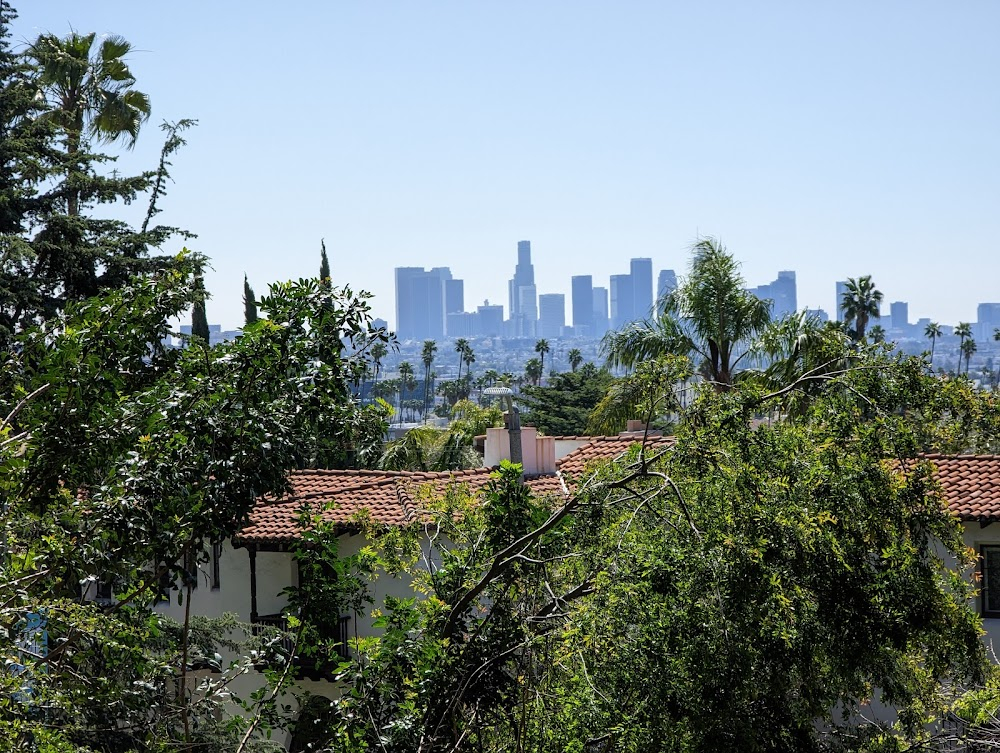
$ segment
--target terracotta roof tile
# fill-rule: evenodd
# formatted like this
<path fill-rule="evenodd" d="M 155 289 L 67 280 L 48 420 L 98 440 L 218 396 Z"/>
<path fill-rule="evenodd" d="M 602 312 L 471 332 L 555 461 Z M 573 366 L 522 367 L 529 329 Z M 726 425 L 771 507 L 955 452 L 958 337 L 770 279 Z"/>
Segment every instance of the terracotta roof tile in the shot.
<path fill-rule="evenodd" d="M 235 539 L 238 544 L 289 544 L 301 536 L 300 512 L 307 503 L 328 522 L 347 525 L 364 509 L 375 521 L 390 525 L 402 525 L 415 520 L 418 513 L 416 500 L 421 486 L 431 485 L 440 493 L 451 483 L 466 483 L 473 492 L 479 491 L 488 482 L 493 468 L 479 468 L 470 470 L 438 473 L 430 472 L 346 470 L 296 470 L 289 474 L 290 494 L 281 498 L 261 498 L 251 513 L 249 522 Z M 563 497 L 569 493 L 564 478 L 579 478 L 592 460 L 617 457 L 637 442 L 635 437 L 589 437 L 590 442 L 568 454 L 557 463 L 559 474 L 529 477 L 524 480 L 536 495 L 553 495 Z M 649 441 L 658 447 L 670 441 L 662 437 L 653 437 Z"/>
<path fill-rule="evenodd" d="M 988 522 L 1000 521 L 1000 455 L 952 455 L 929 454 L 922 457 L 935 465 L 937 479 L 941 487 L 943 498 L 951 510 L 962 520 Z"/>
<path fill-rule="evenodd" d="M 626 453 L 630 448 L 642 441 L 642 435 L 634 436 L 594 437 L 591 442 L 580 447 L 567 454 L 556 463 L 558 471 L 569 485 L 579 479 L 594 461 L 610 459 Z M 647 438 L 647 445 L 658 450 L 663 449 L 671 445 L 674 441 L 673 437 L 651 436 Z"/>

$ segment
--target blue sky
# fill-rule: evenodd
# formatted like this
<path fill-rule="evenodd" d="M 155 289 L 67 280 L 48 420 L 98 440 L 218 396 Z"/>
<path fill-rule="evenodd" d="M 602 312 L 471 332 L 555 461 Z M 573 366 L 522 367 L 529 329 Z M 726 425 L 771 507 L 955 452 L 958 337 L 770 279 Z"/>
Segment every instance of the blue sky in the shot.
<path fill-rule="evenodd" d="M 519 239 L 531 239 L 539 292 L 569 292 L 571 274 L 593 274 L 596 284 L 627 270 L 630 256 L 652 256 L 655 268 L 686 269 L 689 245 L 698 233 L 719 236 L 740 261 L 748 284 L 768 283 L 781 268 L 798 270 L 799 304 L 833 309 L 835 280 L 870 273 L 888 301 L 909 300 L 911 321 L 926 315 L 944 323 L 975 319 L 975 303 L 1000 300 L 998 153 L 999 4 L 992 2 L 537 2 L 208 2 L 137 3 L 132 0 L 16 0 L 15 40 L 30 40 L 43 31 L 117 33 L 131 40 L 137 85 L 152 97 L 153 115 L 135 150 L 119 159 L 124 170 L 153 166 L 160 146 L 159 122 L 187 117 L 200 120 L 174 162 L 174 179 L 162 219 L 199 233 L 189 246 L 211 257 L 209 320 L 236 327 L 241 321 L 243 272 L 260 293 L 270 281 L 316 274 L 320 239 L 325 237 L 336 281 L 375 293 L 374 312 L 393 321 L 393 266 L 447 266 L 466 282 L 466 307 L 505 300 Z"/>

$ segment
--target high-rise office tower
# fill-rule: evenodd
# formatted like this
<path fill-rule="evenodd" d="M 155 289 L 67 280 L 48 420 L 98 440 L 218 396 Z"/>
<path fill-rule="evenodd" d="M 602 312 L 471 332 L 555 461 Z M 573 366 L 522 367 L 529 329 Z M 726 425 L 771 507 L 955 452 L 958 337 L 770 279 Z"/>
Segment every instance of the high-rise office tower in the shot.
<path fill-rule="evenodd" d="M 510 317 L 513 335 L 517 337 L 532 336 L 537 315 L 537 305 L 535 297 L 535 286 L 533 266 L 531 262 L 531 250 L 530 241 L 518 241 L 518 261 L 515 268 L 515 273 L 508 285 Z M 528 307 L 527 311 L 523 309 L 522 304 Z M 530 292 L 525 292 L 525 288 L 530 288 Z"/>
<path fill-rule="evenodd" d="M 610 326 L 614 329 L 619 329 L 636 318 L 634 314 L 634 302 L 632 288 L 632 275 L 611 275 L 610 280 Z"/>
<path fill-rule="evenodd" d="M 558 338 L 562 336 L 562 332 L 565 325 L 565 294 L 543 294 L 538 296 L 539 313 L 537 335 L 542 338 Z"/>
<path fill-rule="evenodd" d="M 517 337 L 535 337 L 538 318 L 537 298 L 536 285 L 523 285 L 518 288 L 519 294 L 519 312 L 515 332 Z"/>
<path fill-rule="evenodd" d="M 977 309 L 977 322 L 974 328 L 975 338 L 981 341 L 993 341 L 994 329 L 1000 326 L 1000 303 L 991 303 L 987 302 L 978 304 Z"/>
<path fill-rule="evenodd" d="M 761 299 L 771 300 L 771 317 L 776 320 L 797 311 L 796 273 L 788 270 L 778 272 L 778 278 L 770 283 L 748 290 Z"/>
<path fill-rule="evenodd" d="M 638 320 L 651 317 L 653 312 L 653 281 L 652 260 L 648 258 L 632 258 L 630 262 L 630 271 L 632 294 L 632 316 L 634 320 Z"/>
<path fill-rule="evenodd" d="M 891 325 L 893 329 L 899 329 L 904 330 L 909 326 L 908 317 L 908 302 L 897 301 L 890 303 L 890 309 Z"/>
<path fill-rule="evenodd" d="M 594 336 L 594 297 L 592 279 L 591 275 L 572 276 L 571 284 L 572 302 L 572 318 L 575 336 Z"/>
<path fill-rule="evenodd" d="M 664 269 L 659 272 L 657 284 L 657 300 L 661 299 L 666 295 L 673 291 L 677 286 L 677 279 L 675 271 L 671 269 Z"/>
<path fill-rule="evenodd" d="M 416 339 L 442 339 L 445 334 L 446 311 L 445 298 L 445 283 L 452 278 L 450 270 L 445 267 L 428 270 L 412 267 L 395 268 L 396 308 L 396 333 L 399 340 Z"/>
<path fill-rule="evenodd" d="M 477 334 L 481 336 L 494 337 L 503 335 L 503 307 L 500 305 L 490 305 L 488 301 L 477 308 L 478 324 L 478 329 Z"/>
<path fill-rule="evenodd" d="M 445 308 L 446 314 L 464 312 L 464 281 L 460 279 L 445 279 Z"/>
<path fill-rule="evenodd" d="M 593 294 L 594 320 L 594 329 L 592 336 L 596 338 L 603 337 L 609 328 L 609 302 L 608 289 L 603 287 L 593 287 Z"/>

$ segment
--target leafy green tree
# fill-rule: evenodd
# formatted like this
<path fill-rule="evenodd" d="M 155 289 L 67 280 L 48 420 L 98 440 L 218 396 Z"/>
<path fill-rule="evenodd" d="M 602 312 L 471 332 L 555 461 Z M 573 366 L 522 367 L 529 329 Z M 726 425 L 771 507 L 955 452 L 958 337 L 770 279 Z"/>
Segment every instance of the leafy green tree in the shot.
<path fill-rule="evenodd" d="M 606 369 L 599 369 L 592 364 L 587 364 L 578 370 L 567 373 L 560 373 L 550 378 L 545 386 L 527 386 L 521 391 L 519 402 L 527 409 L 521 421 L 534 426 L 547 435 L 582 435 L 586 433 L 590 415 L 612 385 L 614 379 Z"/>
<path fill-rule="evenodd" d="M 181 584 L 176 595 L 190 607 L 189 561 L 203 559 L 207 544 L 238 532 L 259 495 L 284 492 L 288 468 L 311 466 L 343 467 L 377 460 L 387 419 L 384 405 L 359 407 L 349 399 L 349 364 L 371 348 L 367 299 L 336 290 L 332 298 L 315 280 L 274 286 L 260 304 L 266 317 L 239 339 L 212 347 L 197 338 L 185 349 L 160 348 L 171 321 L 199 297 L 200 260 L 183 255 L 169 273 L 140 279 L 99 299 L 70 306 L 66 318 L 20 334 L 0 373 L 0 482 L 6 507 L 2 527 L 5 557 L 0 565 L 0 598 L 13 627 L 0 635 L 5 656 L 20 657 L 23 674 L 0 673 L 0 735 L 15 748 L 30 749 L 30 739 L 57 741 L 63 750 L 234 750 L 246 723 L 227 712 L 226 683 L 251 667 L 250 649 L 225 636 L 238 628 L 231 620 L 210 622 L 189 613 L 179 626 L 152 610 L 163 581 Z M 19 620 L 30 613 L 45 615 L 50 646 L 46 657 L 18 653 Z M 118 601 L 108 605 L 80 598 L 80 582 L 112 583 Z M 192 668 L 215 664 L 224 674 L 202 694 L 189 692 Z M 224 646 L 246 657 L 233 668 L 218 667 L 217 651 Z M 342 343 L 338 363 L 320 361 L 327 335 Z M 30 699 L 23 699 L 24 677 L 30 677 Z M 334 333 L 322 326 L 334 320 L 340 325 Z"/>
<path fill-rule="evenodd" d="M 540 367 L 543 374 L 544 374 L 544 362 L 545 356 L 550 350 L 550 345 L 546 339 L 540 339 L 535 343 L 534 350 L 540 357 Z"/>
<path fill-rule="evenodd" d="M 571 348 L 568 353 L 568 359 L 572 371 L 575 372 L 584 361 L 581 351 L 577 348 Z"/>
<path fill-rule="evenodd" d="M 861 348 L 851 369 L 802 377 L 781 391 L 767 392 L 751 381 L 724 392 L 704 388 L 681 418 L 673 446 L 640 447 L 568 481 L 569 498 L 537 498 L 520 482 L 517 466 L 504 465 L 480 497 L 458 483 L 422 505 L 425 517 L 413 530 L 372 531 L 383 567 L 411 578 L 422 598 L 381 603 L 383 634 L 357 643 L 360 656 L 343 678 L 352 688 L 331 704 L 324 744 L 347 740 L 358 750 L 582 750 L 665 751 L 870 749 L 901 751 L 926 745 L 929 721 L 949 712 L 948 689 L 982 681 L 988 671 L 978 620 L 969 607 L 974 585 L 951 569 L 974 565 L 958 525 L 941 503 L 930 464 L 915 457 L 918 451 L 978 446 L 977 428 L 940 420 L 950 406 L 977 404 L 987 441 L 995 441 L 998 413 L 991 395 L 976 395 L 965 382 L 945 385 L 925 373 L 924 363 Z M 624 382 L 643 382 L 651 414 L 673 400 L 666 393 L 689 368 L 681 358 L 645 363 Z M 805 412 L 793 419 L 753 426 L 753 415 L 778 410 L 807 381 L 820 387 Z M 875 687 L 896 721 L 876 724 L 863 713 Z"/>
<path fill-rule="evenodd" d="M 244 307 L 245 325 L 250 325 L 258 322 L 258 309 L 255 294 L 249 283 L 246 274 L 244 280 L 244 286 L 243 299 Z"/>
<path fill-rule="evenodd" d="M 645 360 L 668 354 L 682 355 L 695 354 L 701 359 L 698 371 L 719 390 L 728 390 L 732 385 L 735 371 L 740 362 L 750 354 L 753 341 L 770 323 L 770 304 L 747 292 L 736 262 L 721 243 L 710 237 L 695 243 L 689 275 L 656 306 L 663 313 L 654 321 L 635 322 L 618 331 L 609 332 L 601 342 L 608 367 L 632 369 Z"/>
<path fill-rule="evenodd" d="M 433 340 L 425 340 L 422 347 L 421 358 L 424 368 L 424 389 L 423 412 L 423 417 L 426 422 L 430 391 L 431 379 L 431 370 L 437 350 L 437 343 Z"/>
<path fill-rule="evenodd" d="M 886 338 L 886 330 L 880 325 L 875 325 L 869 330 L 869 334 L 873 342 L 878 343 L 884 343 Z"/>
<path fill-rule="evenodd" d="M 863 340 L 869 319 L 880 317 L 880 305 L 883 299 L 883 294 L 875 287 L 869 274 L 858 278 L 848 278 L 841 303 L 844 314 L 844 320 L 847 325 L 854 324 L 854 336 L 857 341 Z"/>
<path fill-rule="evenodd" d="M 931 340 L 930 362 L 933 365 L 934 352 L 935 348 L 936 340 L 942 336 L 942 331 L 940 325 L 935 322 L 929 322 L 925 328 L 924 332 L 924 336 Z"/>

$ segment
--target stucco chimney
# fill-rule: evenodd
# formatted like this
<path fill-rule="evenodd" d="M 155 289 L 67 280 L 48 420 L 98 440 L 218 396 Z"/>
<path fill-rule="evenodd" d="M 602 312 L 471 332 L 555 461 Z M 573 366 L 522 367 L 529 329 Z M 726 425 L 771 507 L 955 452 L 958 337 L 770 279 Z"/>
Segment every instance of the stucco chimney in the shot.
<path fill-rule="evenodd" d="M 555 439 L 551 437 L 538 436 L 536 427 L 525 426 L 521 428 L 520 433 L 522 457 L 521 462 L 525 475 L 547 475 L 556 473 L 555 460 Z M 488 428 L 487 433 L 484 460 L 485 467 L 495 467 L 503 460 L 517 461 L 511 457 L 510 434 L 506 428 Z"/>

